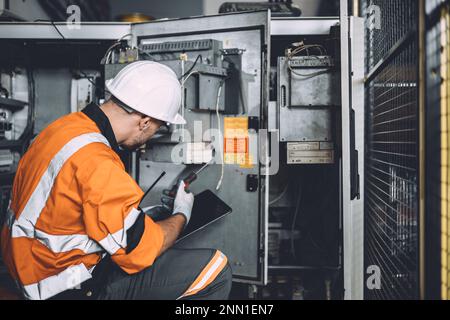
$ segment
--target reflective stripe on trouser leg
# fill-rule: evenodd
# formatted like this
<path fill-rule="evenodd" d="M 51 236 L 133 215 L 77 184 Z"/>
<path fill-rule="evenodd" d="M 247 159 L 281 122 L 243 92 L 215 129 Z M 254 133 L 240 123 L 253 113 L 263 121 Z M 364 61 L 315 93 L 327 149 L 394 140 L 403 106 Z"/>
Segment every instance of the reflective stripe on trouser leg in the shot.
<path fill-rule="evenodd" d="M 204 289 L 213 282 L 222 270 L 223 270 L 227 263 L 227 258 L 221 251 L 217 250 L 214 256 L 200 274 L 195 280 L 192 284 L 178 299 L 188 296 L 194 295 Z"/>

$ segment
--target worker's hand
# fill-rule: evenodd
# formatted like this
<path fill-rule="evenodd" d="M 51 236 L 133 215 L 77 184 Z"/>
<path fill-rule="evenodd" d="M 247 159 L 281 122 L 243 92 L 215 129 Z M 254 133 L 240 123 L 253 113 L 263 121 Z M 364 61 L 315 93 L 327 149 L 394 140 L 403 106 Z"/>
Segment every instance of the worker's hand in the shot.
<path fill-rule="evenodd" d="M 164 207 L 172 213 L 173 211 L 174 205 L 174 201 L 178 187 L 180 182 L 179 182 L 175 185 L 174 185 L 172 189 L 164 189 L 162 193 L 161 202 Z"/>
<path fill-rule="evenodd" d="M 186 225 L 188 224 L 191 216 L 191 213 L 194 201 L 194 196 L 192 193 L 188 192 L 185 191 L 185 184 L 182 180 L 179 184 L 176 195 L 174 201 L 174 205 L 173 214 L 178 214 L 180 213 L 184 215 L 186 219 Z"/>

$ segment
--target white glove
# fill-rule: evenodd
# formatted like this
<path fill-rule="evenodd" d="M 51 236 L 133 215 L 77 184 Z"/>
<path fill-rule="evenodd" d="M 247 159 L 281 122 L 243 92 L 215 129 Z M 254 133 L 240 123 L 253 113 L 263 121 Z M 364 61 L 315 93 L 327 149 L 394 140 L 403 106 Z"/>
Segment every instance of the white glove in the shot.
<path fill-rule="evenodd" d="M 185 185 L 183 181 L 181 181 L 178 188 L 174 201 L 174 206 L 173 215 L 180 213 L 184 215 L 186 219 L 186 225 L 188 224 L 191 216 L 191 213 L 194 201 L 194 195 L 185 191 Z"/>

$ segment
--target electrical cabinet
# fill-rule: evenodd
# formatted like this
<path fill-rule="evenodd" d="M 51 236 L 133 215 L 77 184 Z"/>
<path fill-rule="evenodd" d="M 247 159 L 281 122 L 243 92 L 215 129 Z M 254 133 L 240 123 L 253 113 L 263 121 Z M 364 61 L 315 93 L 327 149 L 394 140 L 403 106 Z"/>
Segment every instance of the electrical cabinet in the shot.
<path fill-rule="evenodd" d="M 181 157 L 178 162 L 173 155 L 175 149 L 186 153 L 188 148 L 194 150 L 193 143 L 204 143 L 213 147 L 214 161 L 191 186 L 192 192 L 197 193 L 210 188 L 233 209 L 233 213 L 177 245 L 184 248 L 198 248 L 211 247 L 220 249 L 227 255 L 236 279 L 264 283 L 266 264 L 264 245 L 268 210 L 265 197 L 267 177 L 261 174 L 261 164 L 258 160 L 260 151 L 258 146 L 259 130 L 264 128 L 264 112 L 268 97 L 268 45 L 270 40 L 269 27 L 270 18 L 267 12 L 229 15 L 203 17 L 138 24 L 132 26 L 133 45 L 146 52 L 140 56 L 144 59 L 158 61 L 172 68 L 179 77 L 183 85 L 183 106 L 180 112 L 187 121 L 187 125 L 171 128 L 172 134 L 150 142 L 139 163 L 139 181 L 145 189 L 163 170 L 168 173 L 158 184 L 153 194 L 146 200 L 148 204 L 158 202 L 162 189 L 170 187 L 179 176 L 196 167 Z M 239 152 L 234 152 L 236 136 L 229 136 L 229 132 L 241 130 L 243 142 L 248 144 Z M 247 187 L 247 179 L 256 181 L 253 190 Z M 241 153 L 244 157 L 242 163 L 237 160 L 236 153 Z M 216 188 L 220 179 L 222 184 Z M 245 160 L 245 156 L 253 158 Z"/>
<path fill-rule="evenodd" d="M 100 88 L 126 65 L 136 60 L 157 61 L 170 67 L 179 78 L 183 89 L 180 111 L 187 121 L 186 125 L 171 126 L 160 132 L 142 148 L 128 157 L 129 171 L 145 191 L 163 171 L 167 173 L 144 201 L 143 206 L 159 203 L 162 190 L 168 188 L 182 176 L 206 162 L 212 162 L 191 186 L 192 192 L 198 193 L 210 188 L 234 210 L 231 214 L 177 244 L 181 248 L 217 248 L 227 255 L 233 271 L 234 280 L 241 283 L 261 285 L 260 298 L 275 297 L 266 291 L 289 278 L 293 284 L 291 298 L 301 295 L 301 287 L 315 287 L 309 282 L 312 273 L 319 275 L 320 285 L 330 291 L 344 292 L 344 283 L 352 281 L 346 273 L 344 254 L 348 240 L 344 236 L 355 224 L 347 218 L 363 212 L 352 212 L 352 202 L 361 200 L 350 198 L 351 180 L 346 178 L 352 168 L 350 156 L 356 147 L 362 155 L 363 147 L 359 135 L 350 146 L 350 135 L 363 134 L 350 131 L 350 88 L 343 84 L 351 81 L 348 56 L 343 49 L 350 50 L 349 25 L 348 18 L 271 18 L 269 11 L 263 11 L 156 21 L 134 24 L 83 24 L 81 30 L 68 29 L 64 24 L 36 23 L 0 23 L 0 41 L 4 43 L 31 42 L 46 57 L 43 69 L 65 68 L 70 71 L 68 82 L 73 81 L 74 69 L 79 77 L 89 79 L 96 89 L 70 85 L 99 103 L 103 97 Z M 56 51 L 63 44 L 70 48 L 74 56 L 66 63 L 52 61 L 52 48 Z M 297 47 L 317 45 L 327 48 L 326 52 L 303 52 L 292 56 L 286 50 Z M 79 101 L 69 90 L 67 101 Z M 87 55 L 88 50 L 79 50 L 86 45 L 92 48 L 92 55 Z M 81 66 L 77 64 L 77 51 L 83 56 Z M 55 102 L 48 107 L 60 110 Z M 55 27 L 65 36 L 63 40 L 56 31 Z M 112 45 L 118 50 L 108 50 Z"/>

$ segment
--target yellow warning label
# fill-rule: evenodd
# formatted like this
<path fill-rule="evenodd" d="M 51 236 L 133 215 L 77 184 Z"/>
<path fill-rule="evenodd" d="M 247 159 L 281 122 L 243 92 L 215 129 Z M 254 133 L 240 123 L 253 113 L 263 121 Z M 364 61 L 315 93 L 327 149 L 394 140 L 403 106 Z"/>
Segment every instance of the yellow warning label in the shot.
<path fill-rule="evenodd" d="M 248 117 L 224 117 L 224 164 L 238 164 L 246 168 L 251 167 L 251 158 L 249 154 L 249 146 L 248 123 Z"/>

